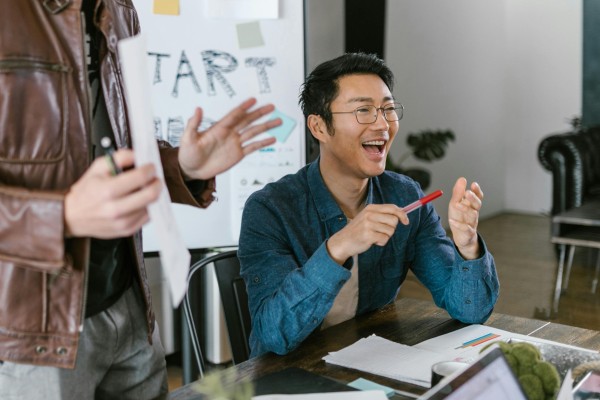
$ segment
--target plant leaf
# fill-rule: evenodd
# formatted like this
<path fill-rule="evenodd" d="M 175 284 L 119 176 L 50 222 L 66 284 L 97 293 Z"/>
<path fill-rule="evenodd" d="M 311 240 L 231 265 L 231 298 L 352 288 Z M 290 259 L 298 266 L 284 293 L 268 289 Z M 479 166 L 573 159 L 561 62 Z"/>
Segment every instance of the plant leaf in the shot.
<path fill-rule="evenodd" d="M 455 140 L 455 136 L 453 132 L 449 130 L 424 130 L 417 133 L 407 135 L 407 144 L 412 150 L 414 157 L 421 160 L 429 162 L 438 160 L 444 157 L 448 143 Z"/>

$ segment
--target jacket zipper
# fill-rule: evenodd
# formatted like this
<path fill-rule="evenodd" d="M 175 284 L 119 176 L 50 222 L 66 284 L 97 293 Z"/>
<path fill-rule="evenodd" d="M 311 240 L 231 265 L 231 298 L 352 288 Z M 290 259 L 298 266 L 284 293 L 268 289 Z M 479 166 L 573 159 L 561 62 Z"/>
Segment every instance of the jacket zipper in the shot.
<path fill-rule="evenodd" d="M 91 142 L 92 116 L 91 101 L 92 97 L 89 82 L 86 82 L 86 97 L 87 103 L 85 109 L 87 109 L 87 122 L 86 126 L 87 128 L 86 135 L 88 146 L 88 165 L 92 162 L 92 146 Z M 83 331 L 84 324 L 88 290 L 89 266 L 89 250 L 88 253 L 88 258 L 85 262 L 83 294 L 81 314 L 81 324 L 79 328 L 79 332 Z M 81 18 L 81 42 L 83 58 L 83 75 L 86 80 L 88 79 L 87 61 L 86 57 L 85 44 L 86 20 L 83 11 L 80 16 Z"/>
<path fill-rule="evenodd" d="M 29 69 L 44 70 L 48 71 L 66 73 L 71 72 L 71 68 L 65 65 L 24 59 L 6 59 L 4 60 L 0 60 L 0 71 L 5 70 L 10 70 L 8 71 L 16 70 Z"/>

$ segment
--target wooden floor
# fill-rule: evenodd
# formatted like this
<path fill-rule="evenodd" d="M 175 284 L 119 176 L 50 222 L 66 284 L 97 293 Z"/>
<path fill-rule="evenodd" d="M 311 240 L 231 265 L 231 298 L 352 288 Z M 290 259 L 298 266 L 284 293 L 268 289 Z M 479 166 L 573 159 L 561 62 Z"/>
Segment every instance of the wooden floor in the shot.
<path fill-rule="evenodd" d="M 550 321 L 600 331 L 600 294 L 590 293 L 595 263 L 595 253 L 586 249 L 576 249 L 568 290 L 561 296 L 557 315 L 550 314 L 557 267 L 557 259 L 554 247 L 550 242 L 550 216 L 509 213 L 502 214 L 480 221 L 479 230 L 495 259 L 500 282 L 500 296 L 495 308 L 495 312 Z M 429 293 L 412 274 L 401 287 L 400 297 L 411 297 L 431 300 Z"/>
<path fill-rule="evenodd" d="M 554 247 L 550 242 L 550 216 L 509 213 L 503 214 L 480 221 L 479 230 L 495 259 L 500 281 L 500 295 L 494 311 L 501 313 L 544 320 L 600 331 L 600 294 L 591 294 L 591 285 L 595 254 L 582 248 L 576 251 L 568 290 L 561 296 L 558 314 L 550 315 L 557 263 Z M 429 293 L 418 281 L 414 275 L 409 274 L 400 291 L 400 297 L 410 297 L 424 299 L 432 299 Z M 179 386 L 181 382 L 179 366 L 169 366 L 169 386 L 171 390 Z"/>

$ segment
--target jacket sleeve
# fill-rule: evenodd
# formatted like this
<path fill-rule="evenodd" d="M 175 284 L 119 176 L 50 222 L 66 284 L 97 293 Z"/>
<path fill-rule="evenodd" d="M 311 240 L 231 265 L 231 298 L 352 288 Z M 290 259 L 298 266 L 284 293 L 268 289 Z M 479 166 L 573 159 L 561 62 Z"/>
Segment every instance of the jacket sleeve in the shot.
<path fill-rule="evenodd" d="M 446 234 L 439 221 L 439 217 L 432 207 L 422 207 L 421 214 L 421 221 L 415 244 L 415 258 L 412 264 L 412 270 L 420 281 L 429 289 L 436 304 L 447 311 L 451 317 L 465 323 L 483 323 L 492 312 L 499 294 L 499 283 L 493 257 L 487 248 L 482 238 L 478 238 L 481 251 L 481 257 L 474 260 L 464 260 L 451 240 Z M 427 257 L 433 253 L 436 257 Z"/>
<path fill-rule="evenodd" d="M 252 357 L 269 351 L 279 354 L 286 354 L 295 348 L 312 332 L 319 326 L 331 307 L 336 296 L 340 289 L 350 276 L 350 272 L 333 261 L 327 251 L 325 242 L 303 263 L 299 262 L 298 257 L 293 250 L 294 243 L 290 233 L 295 230 L 286 231 L 281 216 L 272 208 L 251 197 L 246 204 L 244 209 L 238 254 L 241 266 L 241 274 L 247 286 L 252 325 L 250 342 Z"/>
<path fill-rule="evenodd" d="M 216 188 L 215 182 L 215 178 L 204 181 L 198 180 L 185 182 L 179 165 L 178 156 L 179 148 L 166 147 L 165 142 L 159 142 L 159 147 L 162 166 L 166 183 L 169 193 L 172 202 L 190 205 L 198 207 L 206 208 L 213 202 L 214 198 L 213 194 Z"/>
<path fill-rule="evenodd" d="M 7 262 L 26 265 L 30 268 L 47 272 L 58 272 L 65 263 L 64 222 L 63 213 L 64 195 L 59 193 L 35 191 L 12 187 L 0 186 L 0 259 Z"/>

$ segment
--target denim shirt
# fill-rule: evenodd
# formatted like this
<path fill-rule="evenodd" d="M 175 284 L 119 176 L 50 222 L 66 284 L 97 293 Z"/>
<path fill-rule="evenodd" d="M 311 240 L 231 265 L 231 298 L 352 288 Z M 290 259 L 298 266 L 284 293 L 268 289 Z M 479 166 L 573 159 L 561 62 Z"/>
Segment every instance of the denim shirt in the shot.
<path fill-rule="evenodd" d="M 256 356 L 269 351 L 284 355 L 294 349 L 321 324 L 331 307 L 338 292 L 350 276 L 350 270 L 336 263 L 329 255 L 326 246 L 327 239 L 346 226 L 347 220 L 325 185 L 319 170 L 319 159 L 293 174 L 286 176 L 250 196 L 244 207 L 238 253 L 241 265 L 241 274 L 246 283 L 252 323 L 250 339 L 251 355 Z M 490 316 L 498 296 L 499 284 L 493 258 L 479 237 L 481 257 L 475 260 L 464 260 L 448 238 L 433 207 L 430 203 L 409 214 L 410 225 L 398 224 L 396 231 L 385 246 L 374 246 L 359 255 L 359 295 L 357 315 L 378 309 L 394 301 L 409 269 L 429 289 L 437 306 L 447 310 L 451 317 L 465 323 L 482 323 Z M 386 171 L 382 175 L 369 179 L 367 204 L 393 204 L 403 207 L 424 196 L 418 184 L 406 176 Z"/>

